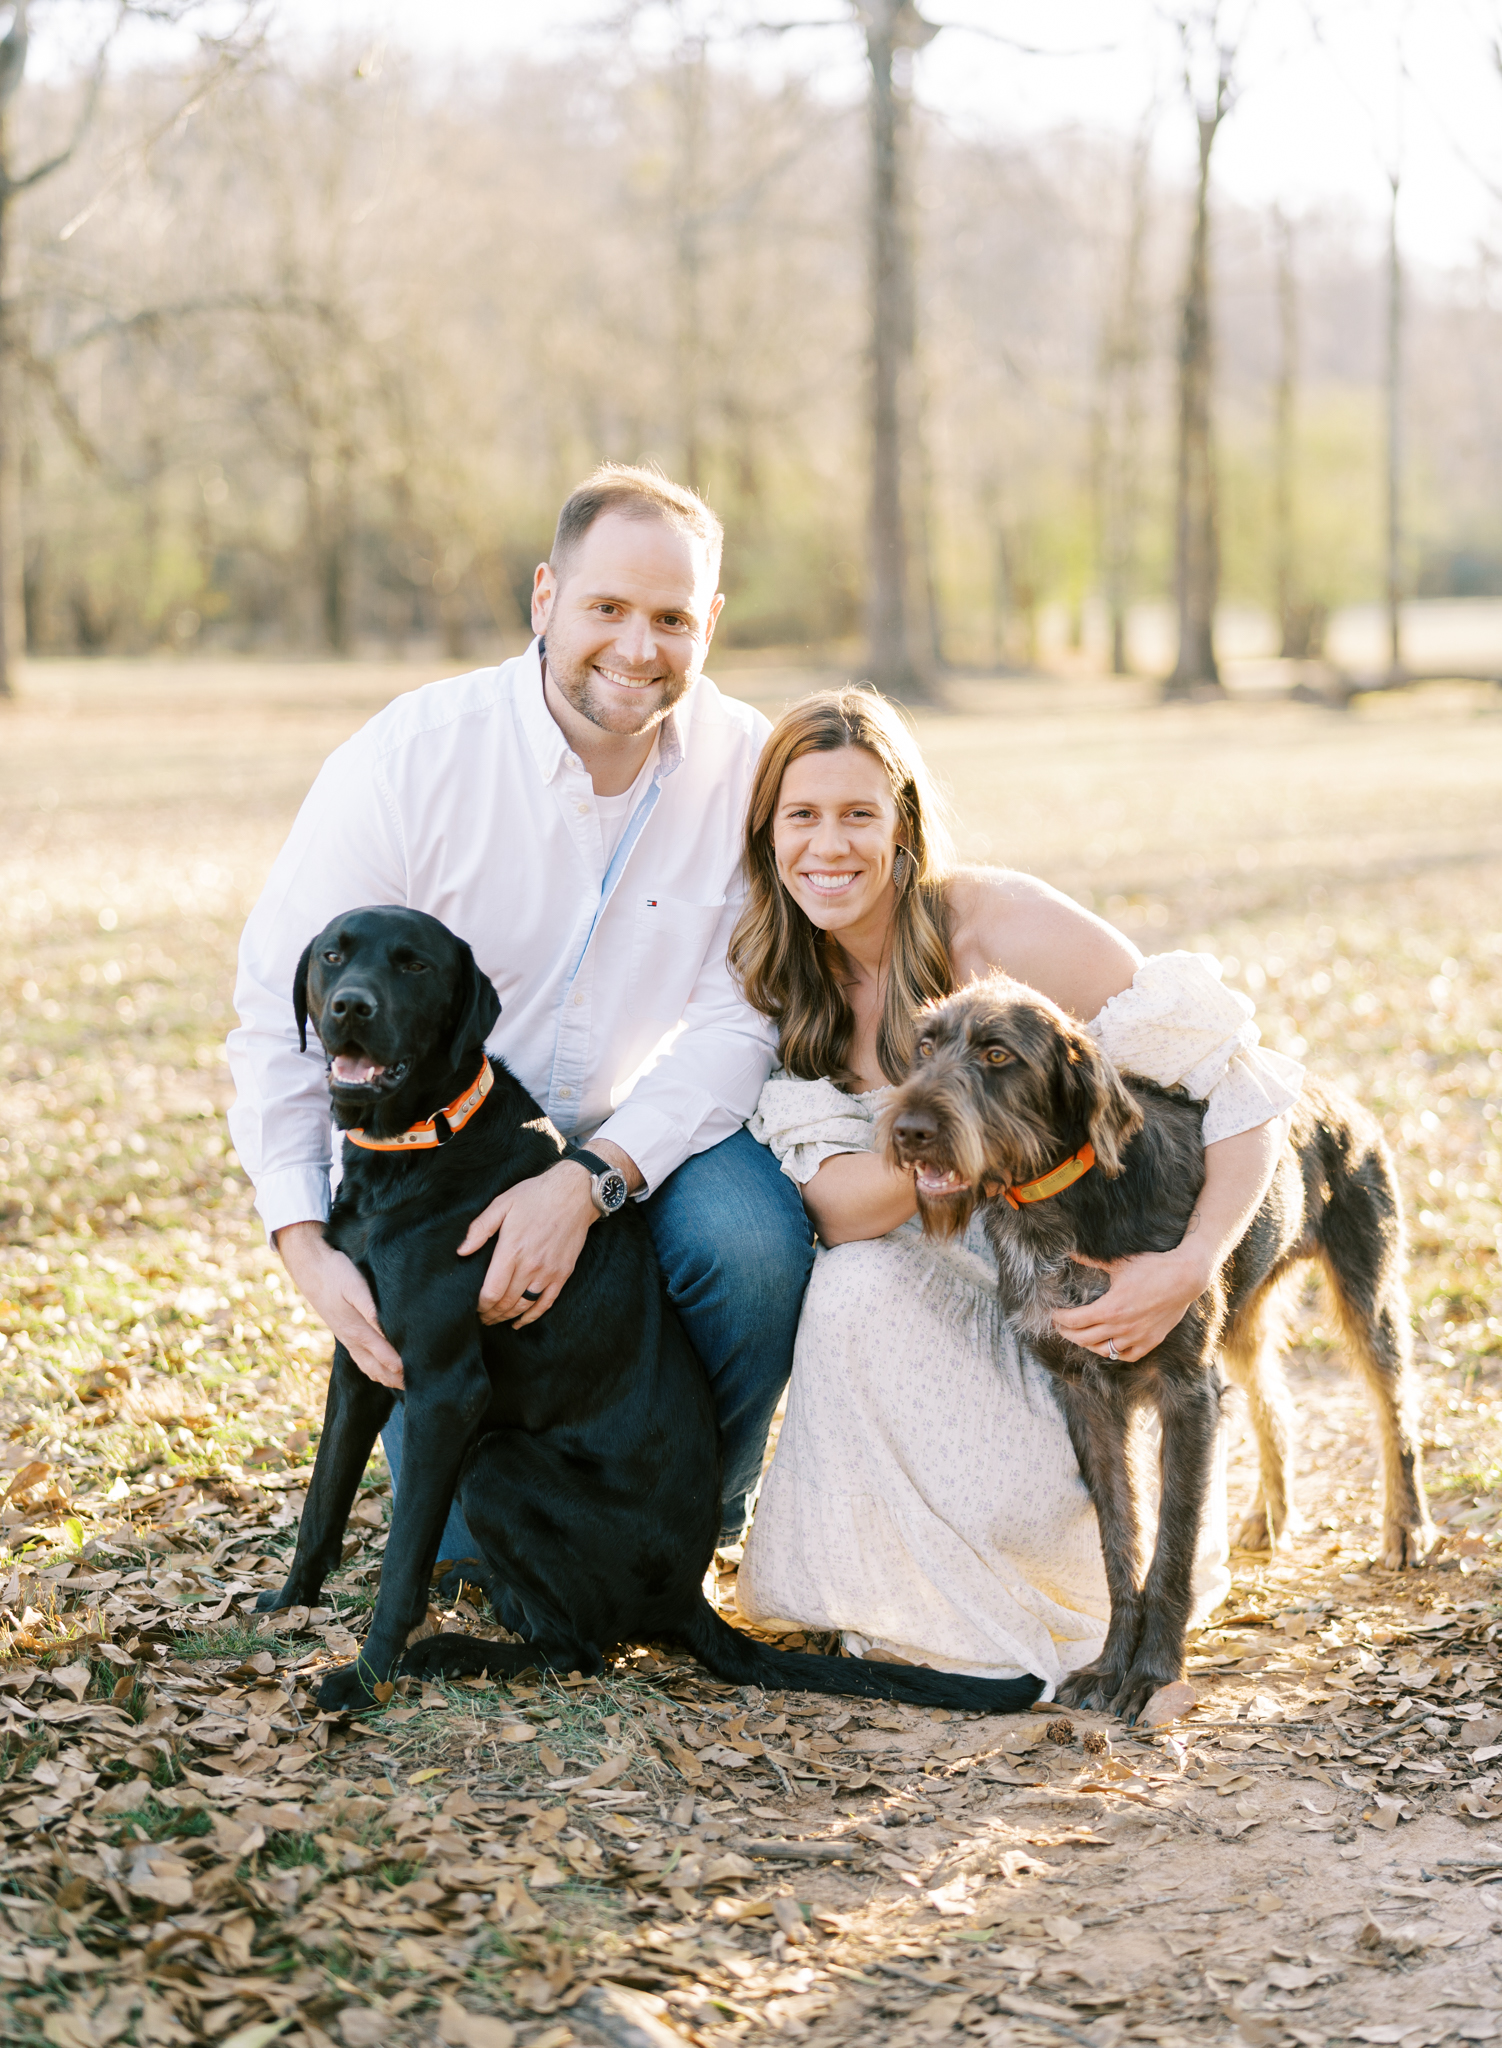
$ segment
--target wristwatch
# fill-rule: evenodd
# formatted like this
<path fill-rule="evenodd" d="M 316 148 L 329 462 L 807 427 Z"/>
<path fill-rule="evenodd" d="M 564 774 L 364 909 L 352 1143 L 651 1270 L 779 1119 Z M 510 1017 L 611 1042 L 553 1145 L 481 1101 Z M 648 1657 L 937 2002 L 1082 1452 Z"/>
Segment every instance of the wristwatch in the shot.
<path fill-rule="evenodd" d="M 618 1169 L 608 1168 L 590 1177 L 591 1198 L 598 1214 L 603 1217 L 611 1216 L 621 1209 L 627 1200 L 629 1191 L 625 1177 Z"/>

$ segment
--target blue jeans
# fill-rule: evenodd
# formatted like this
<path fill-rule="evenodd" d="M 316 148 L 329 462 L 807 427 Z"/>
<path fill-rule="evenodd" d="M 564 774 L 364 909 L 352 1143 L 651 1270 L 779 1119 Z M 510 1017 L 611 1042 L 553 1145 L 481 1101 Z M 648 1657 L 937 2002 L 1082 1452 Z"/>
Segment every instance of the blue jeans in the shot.
<path fill-rule="evenodd" d="M 722 1544 L 739 1542 L 759 1478 L 771 1419 L 789 1375 L 799 1313 L 814 1254 L 810 1230 L 796 1185 L 783 1174 L 775 1157 L 744 1129 L 686 1162 L 642 1204 L 669 1294 L 711 1382 L 721 1434 L 722 1468 Z M 451 1505 L 439 1549 L 439 1560 L 479 1559 L 479 1551 L 456 1505 Z M 381 1435 L 394 1490 L 400 1472 L 404 1407 L 398 1401 Z"/>

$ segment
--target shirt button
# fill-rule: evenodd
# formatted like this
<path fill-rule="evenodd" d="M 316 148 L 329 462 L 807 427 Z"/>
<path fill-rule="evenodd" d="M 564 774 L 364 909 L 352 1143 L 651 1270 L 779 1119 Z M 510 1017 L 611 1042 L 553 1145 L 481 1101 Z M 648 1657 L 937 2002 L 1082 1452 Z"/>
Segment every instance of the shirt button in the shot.
<path fill-rule="evenodd" d="M 585 998 L 582 993 L 575 993 L 572 1000 L 574 1006 L 583 1006 Z"/>
<path fill-rule="evenodd" d="M 588 803 L 581 802 L 576 805 L 577 813 L 582 816 L 588 815 L 591 807 Z"/>
<path fill-rule="evenodd" d="M 560 1099 L 567 1099 L 571 1098 L 572 1092 L 571 1088 L 567 1086 L 562 1086 L 557 1089 L 557 1094 Z"/>

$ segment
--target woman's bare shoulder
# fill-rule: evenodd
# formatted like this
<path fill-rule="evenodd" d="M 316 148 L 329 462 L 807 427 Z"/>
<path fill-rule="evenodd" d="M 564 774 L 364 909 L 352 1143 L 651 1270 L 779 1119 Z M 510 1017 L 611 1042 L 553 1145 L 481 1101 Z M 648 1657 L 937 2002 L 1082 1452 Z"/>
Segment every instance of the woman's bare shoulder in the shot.
<path fill-rule="evenodd" d="M 958 870 L 950 881 L 951 954 L 958 981 L 999 969 L 1036 987 L 1079 1017 L 1088 1018 L 1130 983 L 1141 958 L 1134 947 L 1110 925 L 1063 892 L 1033 876 L 1011 869 L 971 867 Z"/>
<path fill-rule="evenodd" d="M 952 931 L 955 941 L 969 940 L 1014 939 L 1024 933 L 1057 934 L 1069 926 L 1082 923 L 1110 930 L 1072 898 L 1034 876 L 1007 868 L 974 866 L 957 869 L 947 885 Z"/>
<path fill-rule="evenodd" d="M 1018 870 L 979 864 L 958 867 L 948 876 L 947 889 L 952 914 L 956 919 L 979 910 L 1050 901 L 1069 904 L 1070 899 L 1037 878 Z"/>

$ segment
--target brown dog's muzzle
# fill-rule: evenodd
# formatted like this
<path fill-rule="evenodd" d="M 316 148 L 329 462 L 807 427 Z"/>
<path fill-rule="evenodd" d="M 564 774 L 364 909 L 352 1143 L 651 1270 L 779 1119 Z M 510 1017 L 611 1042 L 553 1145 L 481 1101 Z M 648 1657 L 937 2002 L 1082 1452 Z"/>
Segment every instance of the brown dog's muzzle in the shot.
<path fill-rule="evenodd" d="M 966 1178 L 948 1158 L 941 1130 L 940 1118 L 930 1109 L 914 1104 L 903 1109 L 890 1120 L 887 1154 L 895 1164 L 914 1172 L 920 1199 L 943 1199 L 968 1191 L 969 1184 Z"/>
<path fill-rule="evenodd" d="M 882 1139 L 888 1163 L 913 1174 L 920 1218 L 928 1235 L 947 1238 L 964 1230 L 979 1198 L 980 1153 L 966 1141 L 970 1126 L 962 1105 L 949 1099 L 957 1085 L 966 1094 L 962 1070 L 947 1060 L 941 1067 L 926 1065 L 898 1088 L 883 1118 Z"/>

